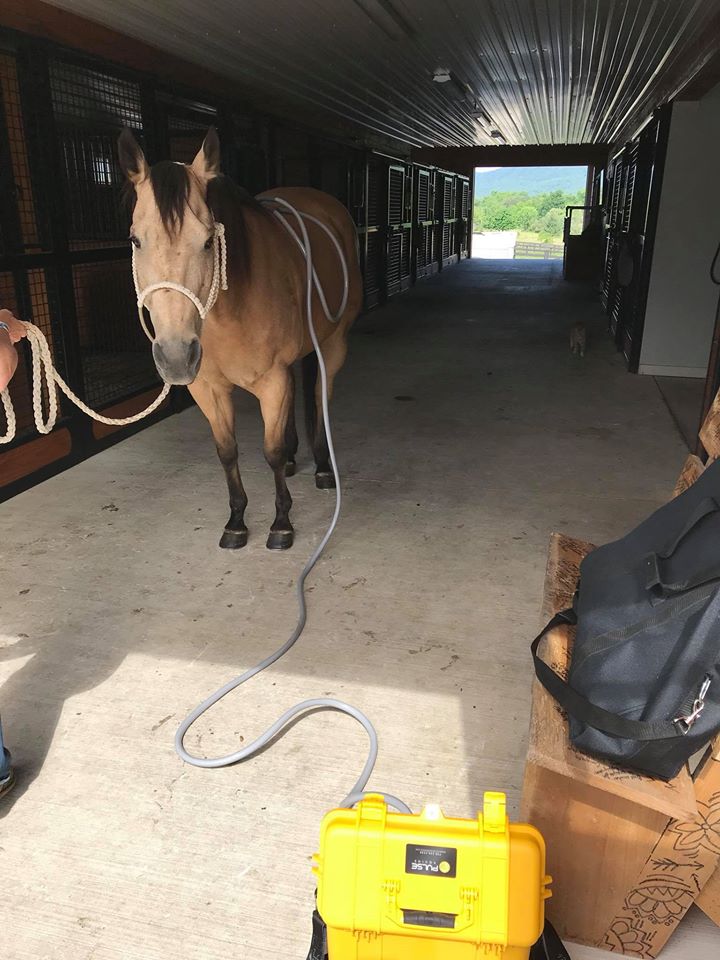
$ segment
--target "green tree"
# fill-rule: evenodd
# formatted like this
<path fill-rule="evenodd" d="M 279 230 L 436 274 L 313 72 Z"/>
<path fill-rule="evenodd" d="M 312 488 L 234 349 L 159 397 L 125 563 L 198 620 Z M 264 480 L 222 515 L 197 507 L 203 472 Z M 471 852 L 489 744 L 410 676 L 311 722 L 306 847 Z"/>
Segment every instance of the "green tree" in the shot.
<path fill-rule="evenodd" d="M 512 212 L 515 228 L 519 230 L 529 230 L 531 226 L 538 218 L 538 208 L 529 202 L 525 202 L 516 205 L 512 208 Z"/>
<path fill-rule="evenodd" d="M 505 231 L 515 229 L 513 213 L 511 209 L 507 208 L 500 208 L 489 213 L 485 218 L 485 229 L 496 231 Z"/>
<path fill-rule="evenodd" d="M 485 209 L 480 198 L 474 200 L 473 213 L 473 228 L 476 233 L 482 230 L 484 226 Z"/>
<path fill-rule="evenodd" d="M 558 241 L 561 237 L 565 210 L 565 206 L 582 206 L 585 201 L 584 189 L 573 193 L 566 193 L 560 189 L 543 194 L 531 195 L 524 191 L 493 192 L 486 196 L 476 199 L 474 203 L 474 225 L 476 230 L 518 230 L 534 232 Z"/>
<path fill-rule="evenodd" d="M 552 208 L 564 208 L 570 196 L 561 190 L 555 190 L 540 196 L 538 204 L 538 213 L 541 218 L 545 216 Z"/>
<path fill-rule="evenodd" d="M 562 238 L 565 211 L 563 207 L 556 207 L 548 210 L 537 222 L 537 231 L 540 235 L 541 239 L 546 242 L 560 242 Z"/>

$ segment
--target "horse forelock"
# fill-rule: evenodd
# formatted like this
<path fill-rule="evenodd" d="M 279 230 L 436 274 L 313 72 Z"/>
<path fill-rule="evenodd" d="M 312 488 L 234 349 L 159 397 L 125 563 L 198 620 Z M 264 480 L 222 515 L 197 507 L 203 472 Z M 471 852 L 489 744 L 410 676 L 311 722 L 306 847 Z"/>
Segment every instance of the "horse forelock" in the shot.
<path fill-rule="evenodd" d="M 154 197 L 161 220 L 167 232 L 171 233 L 182 226 L 189 199 L 190 187 L 190 181 L 188 171 L 185 165 L 175 163 L 171 161 L 163 161 L 154 165 L 150 170 L 150 179 Z"/>

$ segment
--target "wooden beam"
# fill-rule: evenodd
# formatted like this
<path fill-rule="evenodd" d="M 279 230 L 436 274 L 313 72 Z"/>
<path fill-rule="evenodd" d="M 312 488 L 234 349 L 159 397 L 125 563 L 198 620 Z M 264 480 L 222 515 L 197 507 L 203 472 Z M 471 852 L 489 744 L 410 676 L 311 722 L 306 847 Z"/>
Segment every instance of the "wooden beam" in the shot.
<path fill-rule="evenodd" d="M 578 145 L 539 145 L 517 146 L 508 145 L 465 147 L 421 148 L 412 151 L 412 160 L 416 162 L 471 175 L 475 167 L 510 166 L 592 165 L 602 167 L 607 164 L 609 146 L 600 144 L 580 144 Z"/>
<path fill-rule="evenodd" d="M 172 84 L 184 84 L 236 100 L 243 95 L 238 83 L 205 68 L 188 62 L 131 37 L 124 35 L 104 26 L 38 0 L 4 0 L 0 6 L 0 26 L 18 31 L 72 48 L 142 72 L 151 74 Z"/>
<path fill-rule="evenodd" d="M 708 94 L 712 89 L 720 83 L 720 51 L 717 51 L 679 93 L 677 99 L 683 101 L 698 101 Z"/>

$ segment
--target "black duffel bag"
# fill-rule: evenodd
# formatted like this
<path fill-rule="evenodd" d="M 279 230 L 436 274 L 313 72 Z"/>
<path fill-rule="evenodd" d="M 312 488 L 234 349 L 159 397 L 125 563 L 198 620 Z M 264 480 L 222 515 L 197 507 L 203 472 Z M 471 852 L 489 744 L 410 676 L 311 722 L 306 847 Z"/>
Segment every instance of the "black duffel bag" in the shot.
<path fill-rule="evenodd" d="M 688 490 L 659 509 L 624 538 L 591 551 L 581 563 L 579 584 L 572 608 L 557 614 L 531 645 L 537 677 L 568 714 L 571 742 L 581 751 L 663 779 L 669 779 L 720 730 L 720 460 L 711 465 Z M 561 624 L 576 624 L 577 630 L 567 682 L 537 655 L 539 644 L 548 631 Z"/>

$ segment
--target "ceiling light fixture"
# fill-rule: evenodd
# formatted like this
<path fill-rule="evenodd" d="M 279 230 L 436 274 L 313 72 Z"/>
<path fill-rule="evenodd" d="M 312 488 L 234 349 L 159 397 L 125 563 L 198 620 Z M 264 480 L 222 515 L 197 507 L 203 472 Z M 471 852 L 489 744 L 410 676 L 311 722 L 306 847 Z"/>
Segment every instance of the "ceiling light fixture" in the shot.
<path fill-rule="evenodd" d="M 476 101 L 470 111 L 470 115 L 481 127 L 486 128 L 492 127 L 492 121 L 488 115 Z"/>
<path fill-rule="evenodd" d="M 458 77 L 453 71 L 446 67 L 436 67 L 432 75 L 433 82 L 443 85 L 446 92 L 450 93 L 450 98 L 454 103 L 461 104 L 472 109 L 477 108 L 478 103 L 478 99 L 477 95 L 470 85 Z"/>
<path fill-rule="evenodd" d="M 499 142 L 506 143 L 505 138 L 501 131 L 495 129 L 489 130 L 489 136 L 493 139 Z"/>

